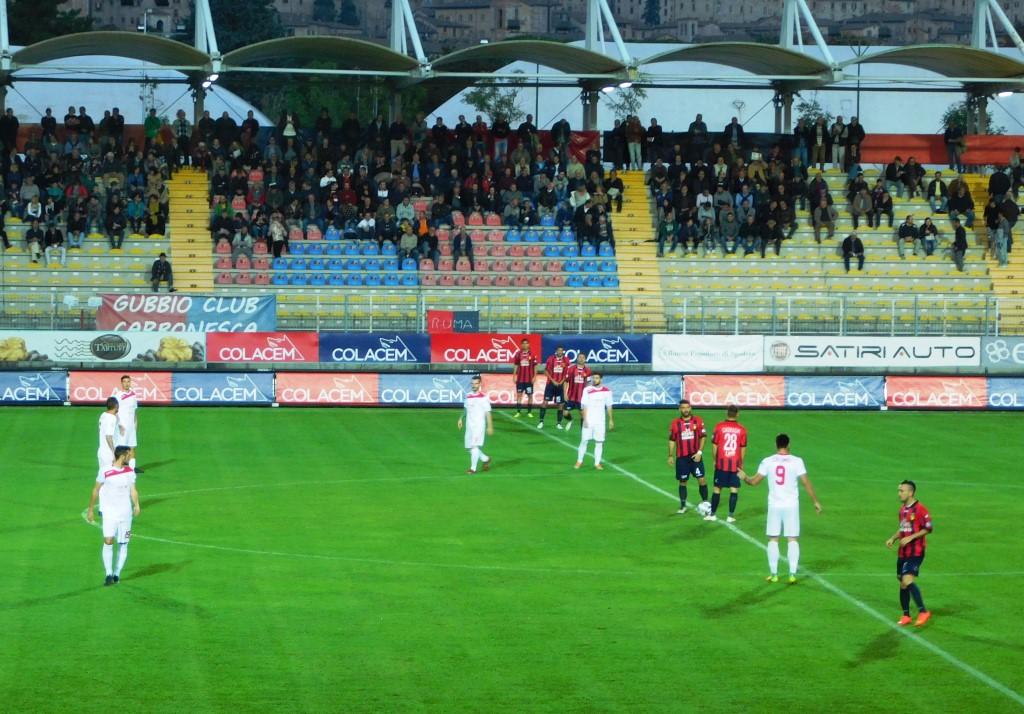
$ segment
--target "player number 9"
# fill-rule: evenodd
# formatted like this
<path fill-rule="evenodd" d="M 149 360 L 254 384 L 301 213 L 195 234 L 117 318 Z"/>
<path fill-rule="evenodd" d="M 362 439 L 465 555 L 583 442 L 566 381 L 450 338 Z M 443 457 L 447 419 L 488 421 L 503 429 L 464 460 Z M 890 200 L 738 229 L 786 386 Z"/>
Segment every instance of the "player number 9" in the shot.
<path fill-rule="evenodd" d="M 785 481 L 786 473 L 786 468 L 782 465 L 778 465 L 775 470 L 776 481 L 775 479 L 776 485 L 783 485 Z"/>

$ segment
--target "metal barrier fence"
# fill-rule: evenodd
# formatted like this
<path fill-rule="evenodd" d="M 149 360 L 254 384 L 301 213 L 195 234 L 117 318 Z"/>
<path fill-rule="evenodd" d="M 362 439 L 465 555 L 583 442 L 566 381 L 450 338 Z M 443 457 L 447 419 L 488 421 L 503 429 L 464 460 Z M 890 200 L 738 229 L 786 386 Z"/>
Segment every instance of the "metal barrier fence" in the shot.
<path fill-rule="evenodd" d="M 615 291 L 564 291 L 356 290 L 334 289 L 317 292 L 278 292 L 278 329 L 373 331 L 425 331 L 427 310 L 479 310 L 481 331 L 497 332 L 616 333 L 669 332 L 683 334 L 994 335 L 1021 333 L 1021 326 L 1001 326 L 1003 312 L 1024 309 L 1024 300 L 991 296 L 888 294 L 865 295 L 777 293 L 768 294 L 664 292 L 659 300 L 641 296 L 621 296 Z M 54 292 L 40 292 L 35 296 L 18 295 L 0 297 L 0 329 L 93 329 L 98 296 L 77 294 L 73 300 Z M 241 294 L 255 294 L 254 290 L 236 290 Z"/>

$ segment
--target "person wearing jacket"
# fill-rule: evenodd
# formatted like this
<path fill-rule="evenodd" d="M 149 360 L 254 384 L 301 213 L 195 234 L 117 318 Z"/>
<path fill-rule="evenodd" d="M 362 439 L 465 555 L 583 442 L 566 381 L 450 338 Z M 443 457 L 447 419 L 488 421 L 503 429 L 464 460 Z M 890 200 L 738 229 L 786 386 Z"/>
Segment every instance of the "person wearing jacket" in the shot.
<path fill-rule="evenodd" d="M 946 213 L 949 200 L 949 192 L 946 184 L 942 179 L 941 172 L 936 171 L 933 180 L 928 183 L 927 190 L 927 194 L 932 213 Z"/>
<path fill-rule="evenodd" d="M 950 220 L 954 228 L 954 238 L 951 251 L 953 260 L 959 272 L 964 272 L 964 266 L 965 256 L 968 246 L 965 228 L 961 224 L 959 218 L 954 217 Z"/>
<path fill-rule="evenodd" d="M 719 227 L 719 245 L 722 251 L 723 256 L 736 253 L 738 243 L 740 224 L 737 222 L 733 211 L 728 210 L 725 215 Z"/>
<path fill-rule="evenodd" d="M 947 206 L 951 218 L 960 218 L 962 215 L 961 221 L 966 218 L 965 227 L 969 229 L 973 227 L 975 218 L 974 203 L 965 186 L 961 185 L 954 194 L 950 196 Z"/>
<path fill-rule="evenodd" d="M 920 236 L 918 227 L 914 224 L 914 220 L 912 216 L 907 216 L 904 222 L 899 227 L 897 231 L 896 238 L 898 253 L 900 259 L 905 259 L 905 252 L 904 243 L 909 241 L 912 245 L 913 253 L 916 257 L 919 243 L 920 243 Z"/>
<path fill-rule="evenodd" d="M 813 213 L 812 221 L 816 243 L 821 244 L 821 231 L 824 227 L 827 231 L 827 237 L 831 239 L 835 233 L 835 225 L 838 218 L 838 213 L 834 207 L 829 205 L 826 199 L 822 198 Z"/>
<path fill-rule="evenodd" d="M 855 231 L 845 238 L 841 246 L 841 250 L 846 273 L 850 273 L 850 268 L 851 258 L 856 258 L 858 263 L 857 270 L 862 272 L 865 258 L 864 244 Z"/>

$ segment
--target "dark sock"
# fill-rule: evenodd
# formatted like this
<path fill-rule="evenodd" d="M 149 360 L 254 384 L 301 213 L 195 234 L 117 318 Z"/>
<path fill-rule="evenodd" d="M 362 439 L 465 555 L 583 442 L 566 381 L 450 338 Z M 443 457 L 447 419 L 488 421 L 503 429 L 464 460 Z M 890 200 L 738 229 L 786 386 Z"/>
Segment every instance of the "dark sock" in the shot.
<path fill-rule="evenodd" d="M 564 414 L 566 422 L 571 422 L 573 419 L 572 413 L 570 412 L 565 412 Z"/>
<path fill-rule="evenodd" d="M 545 407 L 541 407 L 539 411 L 539 421 L 543 422 L 546 412 L 547 411 Z"/>
<path fill-rule="evenodd" d="M 680 507 L 685 509 L 687 500 L 687 487 L 685 483 L 680 482 L 678 487 L 680 502 Z"/>
<path fill-rule="evenodd" d="M 920 613 L 921 612 L 927 611 L 920 591 L 916 583 L 913 583 L 905 589 L 913 599 Z"/>
<path fill-rule="evenodd" d="M 902 588 L 900 590 L 900 599 L 901 605 L 904 615 L 909 615 L 910 599 L 911 598 L 910 593 L 908 589 Z"/>
<path fill-rule="evenodd" d="M 702 501 L 708 501 L 708 485 L 699 485 L 699 490 Z"/>
<path fill-rule="evenodd" d="M 713 516 L 717 512 L 720 500 L 720 493 L 713 493 L 711 499 L 711 512 Z"/>
<path fill-rule="evenodd" d="M 557 413 L 557 423 L 561 425 L 563 418 L 563 413 L 560 409 Z"/>
<path fill-rule="evenodd" d="M 730 516 L 734 515 L 736 507 L 738 500 L 738 493 L 730 493 L 729 498 L 729 514 Z"/>

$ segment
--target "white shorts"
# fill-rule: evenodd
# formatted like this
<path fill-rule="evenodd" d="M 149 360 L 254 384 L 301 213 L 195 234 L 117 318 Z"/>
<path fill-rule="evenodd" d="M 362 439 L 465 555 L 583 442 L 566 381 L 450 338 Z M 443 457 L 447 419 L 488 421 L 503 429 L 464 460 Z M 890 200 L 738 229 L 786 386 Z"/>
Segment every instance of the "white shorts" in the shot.
<path fill-rule="evenodd" d="M 474 447 L 481 447 L 484 445 L 485 429 L 483 428 L 476 429 L 467 427 L 465 431 L 464 444 L 466 449 L 470 449 Z"/>
<path fill-rule="evenodd" d="M 113 453 L 109 450 L 105 448 L 98 448 L 97 455 L 99 470 L 99 472 L 102 473 L 111 468 L 113 463 Z"/>
<path fill-rule="evenodd" d="M 588 440 L 592 440 L 603 443 L 605 441 L 606 429 L 606 424 L 598 424 L 593 426 L 585 426 L 582 430 L 582 438 L 584 441 Z"/>
<path fill-rule="evenodd" d="M 119 543 L 126 543 L 130 540 L 131 534 L 132 518 L 130 514 L 126 517 L 108 516 L 104 515 L 102 519 L 102 532 L 104 538 L 113 538 Z"/>
<path fill-rule="evenodd" d="M 769 537 L 777 537 L 781 535 L 788 537 L 798 537 L 800 532 L 800 522 L 799 503 L 788 505 L 768 505 L 766 533 Z"/>
<path fill-rule="evenodd" d="M 133 448 L 137 447 L 137 428 L 133 426 L 129 428 L 126 428 L 124 434 L 119 433 L 115 440 L 115 444 L 121 446 L 127 446 Z"/>

